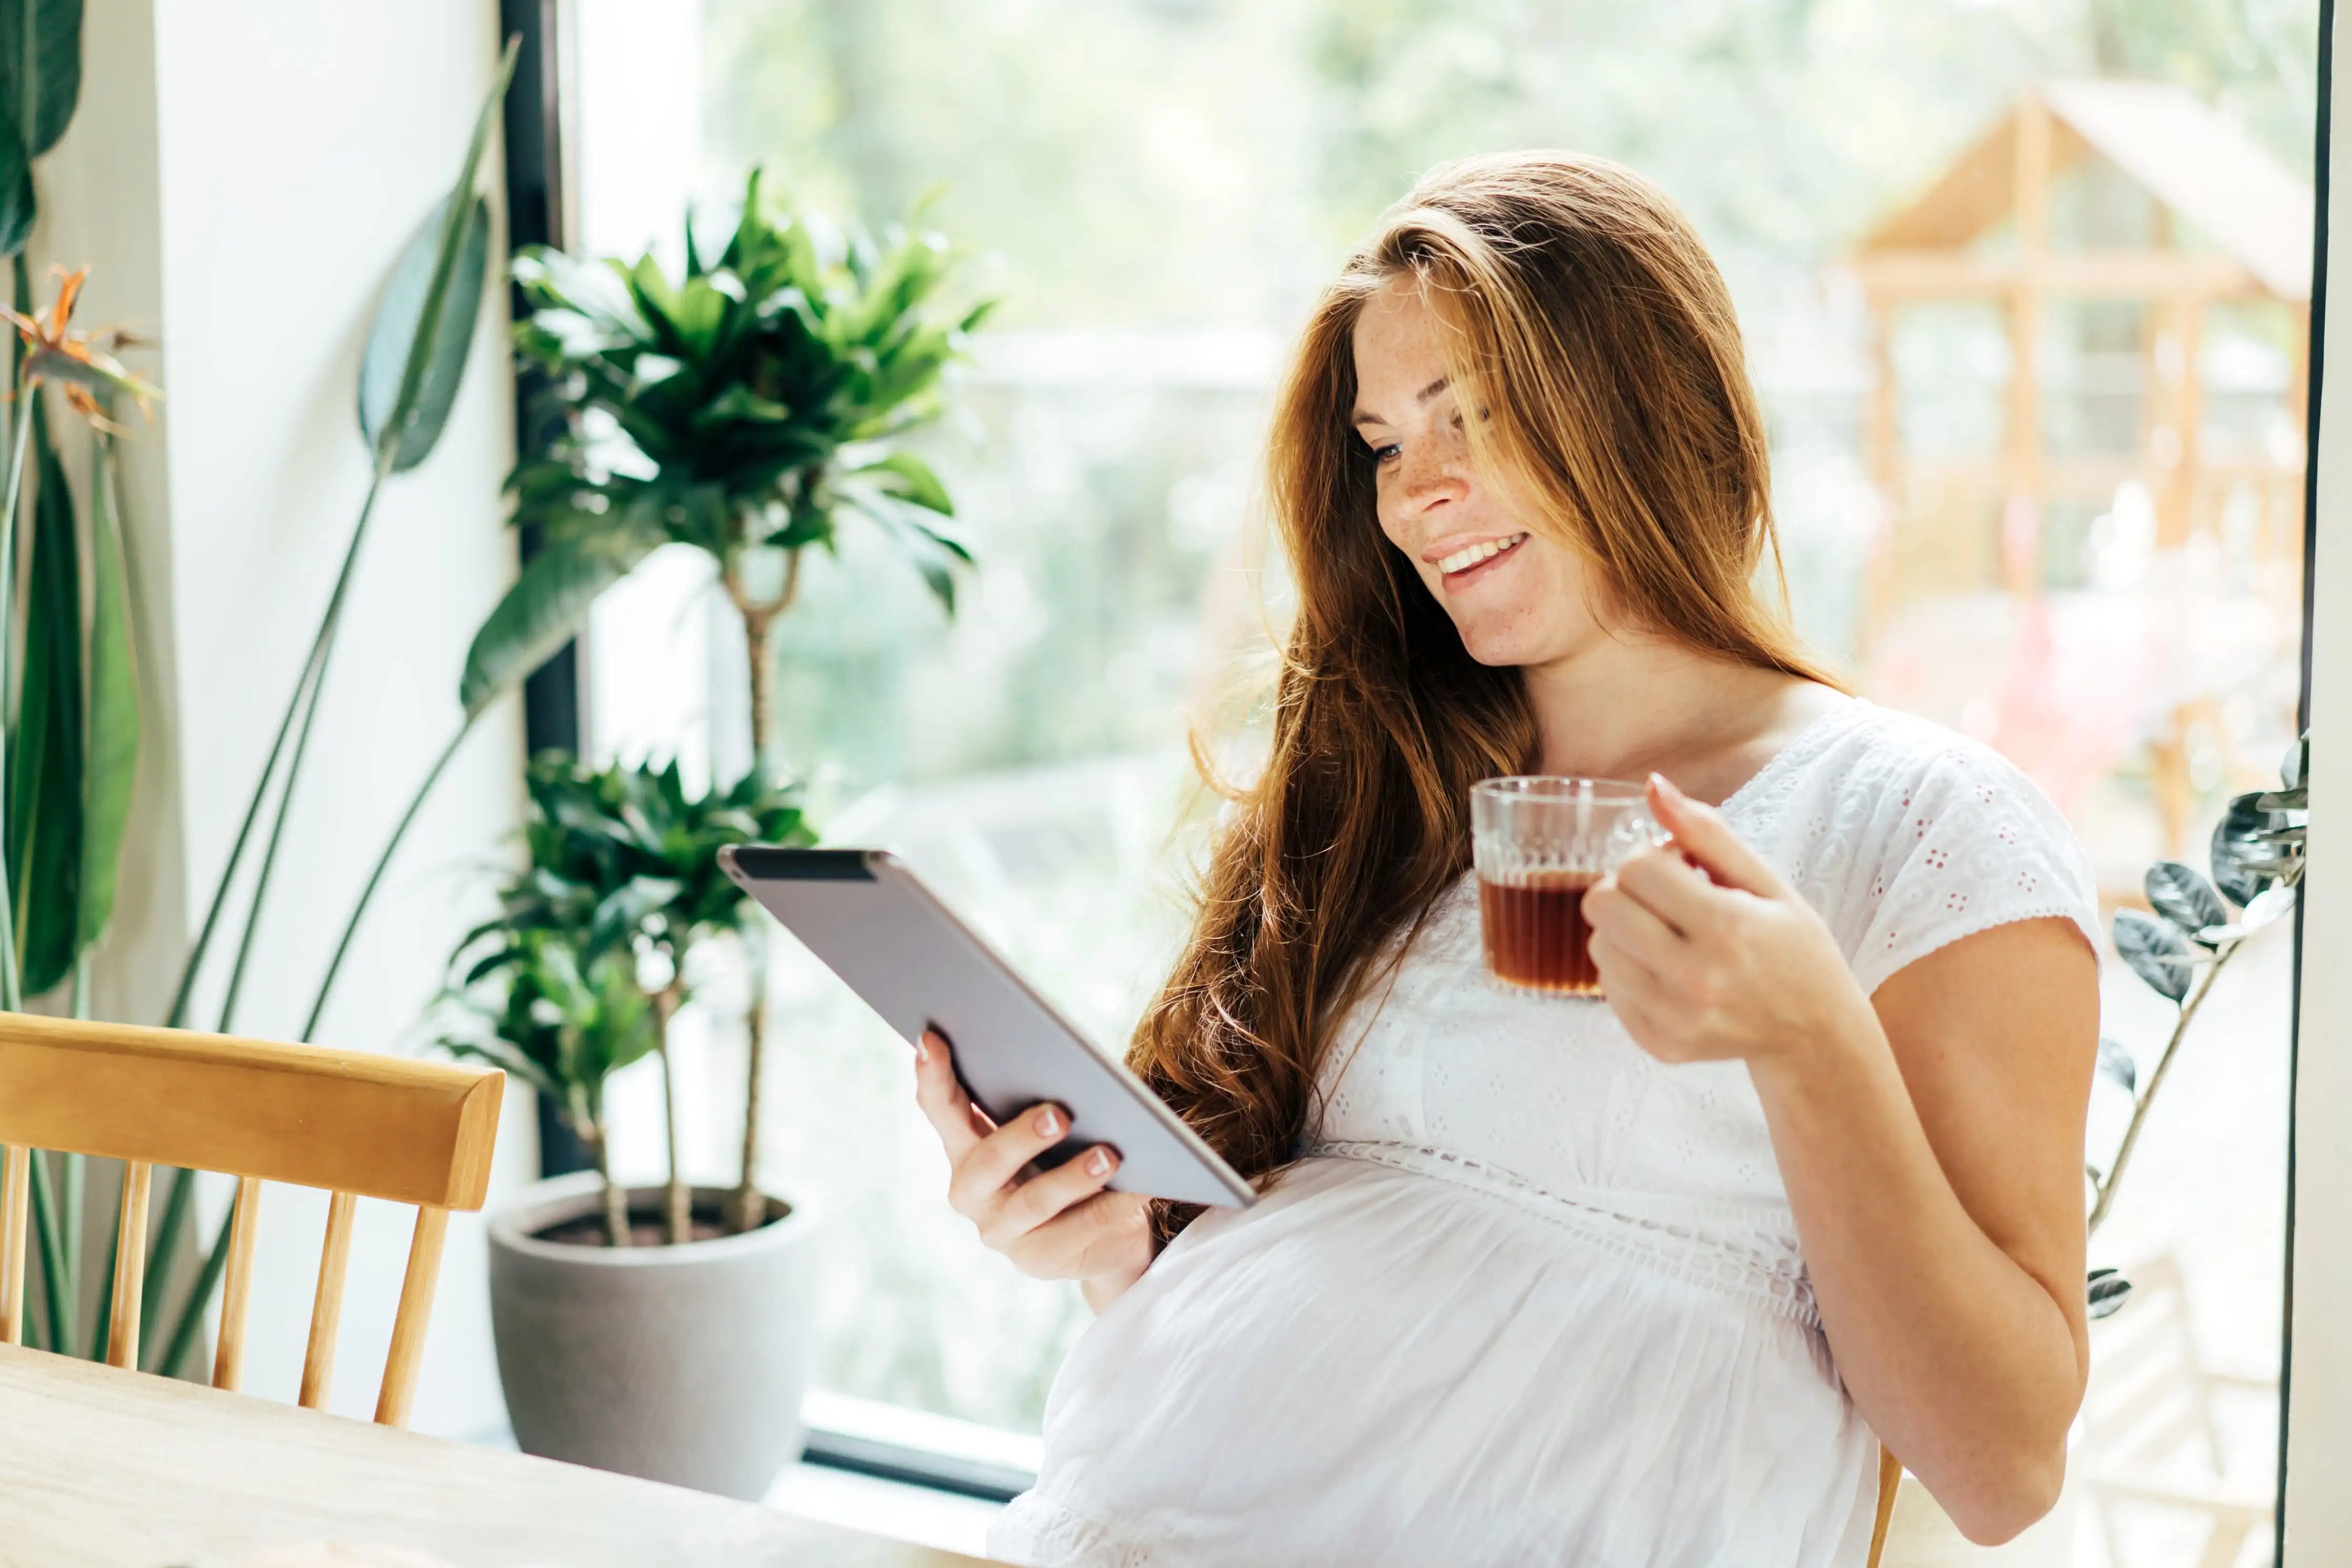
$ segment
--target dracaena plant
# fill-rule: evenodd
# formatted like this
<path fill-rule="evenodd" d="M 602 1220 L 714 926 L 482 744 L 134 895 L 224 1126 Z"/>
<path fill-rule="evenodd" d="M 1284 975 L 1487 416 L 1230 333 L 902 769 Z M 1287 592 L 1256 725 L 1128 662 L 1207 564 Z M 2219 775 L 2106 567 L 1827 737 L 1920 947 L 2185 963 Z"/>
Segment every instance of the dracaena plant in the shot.
<path fill-rule="evenodd" d="M 675 763 L 592 769 L 562 752 L 547 752 L 533 762 L 527 776 L 526 866 L 503 889 L 499 916 L 468 934 L 457 957 L 467 988 L 535 973 L 556 945 L 580 975 L 608 985 L 615 975 L 643 994 L 646 1048 L 660 1058 L 664 1068 L 667 1164 L 665 1217 L 670 1241 L 684 1241 L 691 1232 L 688 1192 L 677 1167 L 676 1100 L 668 1049 L 669 1025 L 688 996 L 690 952 L 702 941 L 741 934 L 752 906 L 719 863 L 722 847 L 747 843 L 807 843 L 811 837 L 791 792 L 771 785 L 757 769 L 730 787 L 690 795 Z M 527 1018 L 515 1035 L 499 1036 L 512 1051 L 528 1055 L 548 1043 Z M 586 1086 L 550 1072 L 558 1108 L 574 1106 Z M 614 1245 L 626 1244 L 627 1231 L 616 1217 L 607 1173 L 607 1234 Z M 623 1063 L 593 1054 L 578 1059 L 594 1073 L 599 1104 L 603 1075 Z M 601 1125 L 592 1123 L 585 1140 L 606 1171 Z M 502 1017 L 511 1014 L 511 990 L 497 1003 Z"/>
<path fill-rule="evenodd" d="M 530 310 L 514 330 L 518 358 L 541 385 L 536 402 L 552 436 L 520 462 L 510 482 L 514 521 L 536 536 L 532 558 L 476 637 L 460 689 L 466 705 L 548 658 L 573 634 L 598 595 L 663 544 L 688 544 L 709 554 L 744 628 L 753 772 L 778 770 L 770 695 L 772 627 L 793 603 L 808 549 L 830 549 L 849 518 L 883 531 L 950 615 L 968 552 L 954 532 L 948 490 L 905 439 L 944 412 L 947 374 L 990 307 L 961 287 L 959 257 L 940 236 L 905 226 L 877 237 L 793 209 L 766 192 L 755 169 L 724 241 L 709 246 L 689 214 L 681 271 L 673 278 L 651 253 L 635 261 L 583 259 L 540 248 L 519 257 L 513 273 Z M 763 1044 L 759 963 L 754 959 L 740 1184 L 730 1224 L 748 1229 L 763 1211 L 755 1185 Z"/>
<path fill-rule="evenodd" d="M 655 1048 L 654 1008 L 636 981 L 631 954 L 612 951 L 584 962 L 577 936 L 554 930 L 502 930 L 459 951 L 464 979 L 448 992 L 437 1015 L 438 1046 L 454 1055 L 485 1061 L 531 1085 L 554 1106 L 564 1123 L 591 1152 L 604 1184 L 603 1209 L 609 1242 L 624 1246 L 629 1235 L 625 1193 L 611 1179 L 608 1139 L 604 1110 L 605 1083 L 612 1075 Z"/>
<path fill-rule="evenodd" d="M 2117 952 L 2137 975 L 2178 1009 L 2173 1026 L 2144 1084 L 2133 1056 L 2118 1040 L 2102 1038 L 2097 1058 L 2099 1072 L 2133 1098 L 2131 1116 L 2109 1163 L 2085 1171 L 2093 1192 L 2088 1225 L 2094 1232 L 2106 1219 L 2145 1121 L 2195 1018 L 2220 976 L 2254 932 L 2292 912 L 2306 864 L 2308 735 L 2291 747 L 2283 763 L 2280 788 L 2239 795 L 2231 799 L 2210 840 L 2210 876 L 2179 861 L 2158 861 L 2149 868 L 2143 886 L 2151 911 L 2123 909 L 2114 918 L 2113 935 Z M 2115 1310 L 2130 1288 L 2113 1269 L 2102 1269 L 2090 1281 L 2095 1317 Z"/>

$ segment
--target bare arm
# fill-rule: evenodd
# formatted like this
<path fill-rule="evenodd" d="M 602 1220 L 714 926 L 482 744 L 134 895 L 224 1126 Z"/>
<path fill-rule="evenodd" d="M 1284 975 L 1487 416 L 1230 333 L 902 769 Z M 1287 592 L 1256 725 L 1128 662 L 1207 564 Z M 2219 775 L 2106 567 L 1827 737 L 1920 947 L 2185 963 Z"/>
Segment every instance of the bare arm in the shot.
<path fill-rule="evenodd" d="M 1586 903 L 1606 991 L 1637 1041 L 1666 1061 L 1744 1058 L 1762 1100 L 1827 1335 L 1845 1385 L 1869 1423 L 1975 1542 L 2006 1541 L 2049 1509 L 2063 1480 L 2065 1435 L 2081 1398 L 2086 1371 L 2081 1158 L 2098 1016 L 2095 958 L 2069 921 L 2018 921 L 1958 941 L 1907 967 L 1866 999 L 1817 917 L 1710 812 L 1665 789 L 1653 805 L 1704 873 L 1670 852 L 1643 857 L 1596 889 Z"/>

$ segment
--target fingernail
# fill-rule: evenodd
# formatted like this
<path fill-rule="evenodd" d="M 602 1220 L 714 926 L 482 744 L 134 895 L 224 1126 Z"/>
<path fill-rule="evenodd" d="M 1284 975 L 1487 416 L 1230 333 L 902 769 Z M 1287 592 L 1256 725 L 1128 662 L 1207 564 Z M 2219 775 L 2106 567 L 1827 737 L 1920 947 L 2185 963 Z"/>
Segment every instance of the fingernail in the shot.
<path fill-rule="evenodd" d="M 1042 1108 L 1035 1113 L 1034 1123 L 1037 1131 L 1042 1135 L 1053 1135 L 1061 1131 L 1060 1120 L 1054 1107 L 1047 1106 Z"/>
<path fill-rule="evenodd" d="M 1661 773 L 1652 772 L 1649 776 L 1650 785 L 1671 803 L 1679 804 L 1685 798 L 1681 791 Z"/>
<path fill-rule="evenodd" d="M 919 1036 L 914 1045 L 915 1057 L 918 1065 L 928 1065 L 929 1061 L 929 1048 L 927 1036 Z"/>
<path fill-rule="evenodd" d="M 1111 1167 L 1111 1161 L 1107 1152 L 1097 1147 L 1087 1156 L 1086 1164 L 1088 1172 L 1097 1176 L 1108 1175 Z"/>

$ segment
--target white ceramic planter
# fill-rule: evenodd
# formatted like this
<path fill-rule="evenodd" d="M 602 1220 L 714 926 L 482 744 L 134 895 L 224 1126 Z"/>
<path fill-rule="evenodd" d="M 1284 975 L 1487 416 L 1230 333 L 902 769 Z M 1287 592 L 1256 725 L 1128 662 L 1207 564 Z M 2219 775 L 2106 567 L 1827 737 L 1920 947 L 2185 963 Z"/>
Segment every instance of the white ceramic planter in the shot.
<path fill-rule="evenodd" d="M 800 1415 L 814 1349 L 819 1282 L 815 1222 L 807 1210 L 768 1200 L 778 1218 L 757 1231 L 676 1246 L 611 1247 L 537 1240 L 550 1227 L 601 1211 L 600 1185 L 593 1172 L 556 1177 L 527 1188 L 489 1223 L 490 1278 L 497 1355 L 513 1432 L 524 1452 L 756 1501 L 800 1451 L 804 1437 Z M 662 1190 L 633 1189 L 630 1212 L 642 1219 L 661 1213 Z M 723 1190 L 697 1188 L 697 1208 L 718 1204 Z"/>

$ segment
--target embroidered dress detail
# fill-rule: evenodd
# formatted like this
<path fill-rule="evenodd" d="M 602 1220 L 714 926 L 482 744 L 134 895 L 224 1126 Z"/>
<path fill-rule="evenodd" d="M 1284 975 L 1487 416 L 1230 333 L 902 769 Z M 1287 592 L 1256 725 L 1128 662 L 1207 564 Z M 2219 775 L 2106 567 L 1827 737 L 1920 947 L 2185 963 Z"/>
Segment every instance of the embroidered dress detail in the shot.
<path fill-rule="evenodd" d="M 1382 976 L 1337 1025 L 1297 1161 L 1249 1212 L 1213 1211 L 1190 1226 L 1080 1339 L 1049 1398 L 1040 1481 L 999 1520 L 991 1552 L 1018 1563 L 1102 1568 L 1347 1564 L 1643 1564 L 1653 1568 L 1858 1568 L 1867 1551 L 1876 1486 L 1876 1442 L 1845 1397 L 1821 1325 L 1759 1100 L 1742 1062 L 1664 1066 L 1636 1047 L 1603 1001 L 1538 995 L 1492 983 L 1482 970 L 1475 885 L 1465 877 L 1391 945 Z M 1865 993 L 1943 944 L 2009 921 L 2057 916 L 2100 942 L 2090 871 L 2063 820 L 2030 783 L 1993 752 L 1927 723 L 1853 700 L 1807 728 L 1723 805 L 1726 818 L 1821 914 Z"/>

